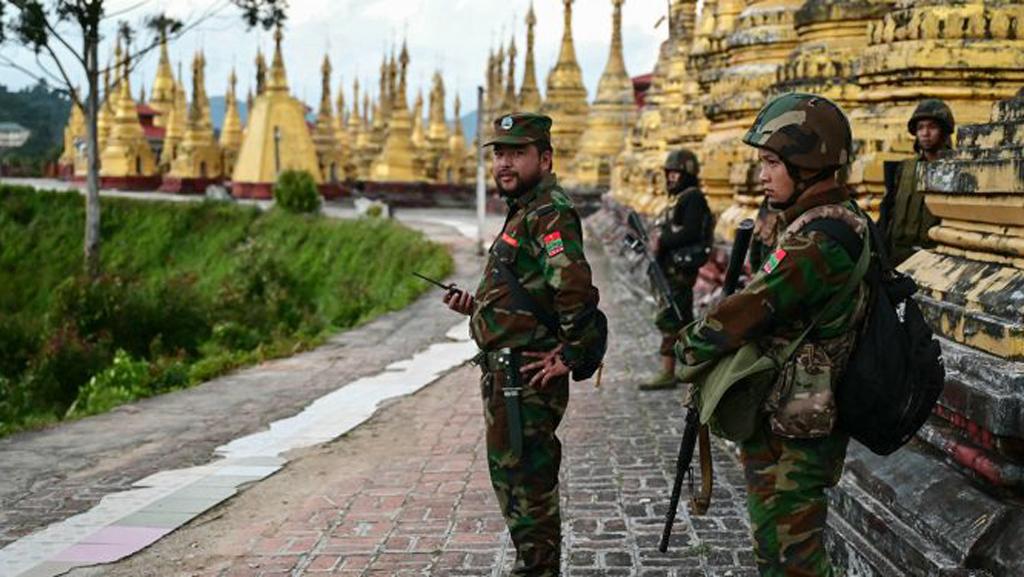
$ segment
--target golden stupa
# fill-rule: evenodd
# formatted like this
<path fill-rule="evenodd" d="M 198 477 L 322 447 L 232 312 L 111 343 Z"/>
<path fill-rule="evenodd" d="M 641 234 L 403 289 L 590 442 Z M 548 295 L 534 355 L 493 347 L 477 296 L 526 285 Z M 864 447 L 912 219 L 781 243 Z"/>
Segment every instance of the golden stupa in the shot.
<path fill-rule="evenodd" d="M 329 59 L 325 54 L 321 69 L 322 78 L 321 97 L 319 109 L 313 134 L 313 140 L 316 152 L 320 175 L 324 183 L 336 185 L 345 178 L 343 151 L 338 141 L 330 87 L 332 67 Z"/>
<path fill-rule="evenodd" d="M 612 38 L 607 64 L 598 85 L 597 94 L 590 110 L 586 128 L 581 139 L 580 150 L 569 167 L 567 185 L 604 191 L 610 187 L 612 168 L 616 158 L 623 151 L 628 131 L 635 121 L 637 113 L 632 80 L 626 71 L 622 47 L 622 6 L 625 0 L 612 0 L 613 12 Z"/>
<path fill-rule="evenodd" d="M 242 142 L 243 134 L 243 129 L 238 109 L 237 98 L 237 77 L 233 69 L 229 78 L 229 83 L 226 98 L 226 110 L 219 140 L 222 153 L 222 172 L 226 175 L 232 174 Z"/>
<path fill-rule="evenodd" d="M 169 172 L 165 176 L 161 190 L 172 192 L 193 193 L 203 193 L 208 185 L 220 180 L 224 175 L 221 149 L 215 138 L 205 88 L 205 58 L 202 52 L 198 52 L 193 60 L 192 89 L 192 101 L 189 110 L 185 133 Z"/>
<path fill-rule="evenodd" d="M 504 111 L 517 111 L 519 107 L 518 98 L 516 93 L 515 76 L 515 66 L 516 58 L 518 54 L 514 37 L 510 40 L 508 52 L 508 66 L 504 88 L 504 93 L 501 100 L 501 104 L 499 108 Z"/>
<path fill-rule="evenodd" d="M 538 86 L 535 65 L 534 49 L 535 43 L 535 27 L 537 22 L 532 1 L 526 17 L 527 31 L 527 43 L 523 78 L 518 99 L 519 111 L 536 112 L 542 108 L 543 103 Z"/>
<path fill-rule="evenodd" d="M 475 178 L 476 165 L 475 154 L 467 149 L 461 117 L 461 101 L 457 94 L 453 105 L 455 114 L 452 133 L 447 142 L 447 146 L 439 161 L 438 168 L 438 174 L 435 181 L 443 184 L 464 185 L 472 182 Z"/>
<path fill-rule="evenodd" d="M 443 78 L 439 70 L 434 72 L 429 100 L 429 110 L 426 139 L 427 152 L 425 162 L 423 166 L 424 176 L 429 182 L 447 182 L 445 174 L 441 169 L 441 161 L 448 152 L 449 148 L 450 131 L 446 119 L 445 105 L 446 101 L 446 93 Z"/>
<path fill-rule="evenodd" d="M 344 90 L 344 85 L 343 81 L 339 80 L 337 97 L 335 103 L 334 127 L 335 135 L 341 155 L 342 161 L 342 174 L 345 179 L 352 178 L 351 153 L 351 146 L 352 142 L 349 128 Z"/>
<path fill-rule="evenodd" d="M 154 110 L 159 113 L 154 119 L 154 126 L 167 128 L 171 111 L 175 104 L 175 80 L 173 76 L 168 52 L 166 32 L 161 29 L 160 38 L 160 56 L 156 75 L 148 104 Z"/>
<path fill-rule="evenodd" d="M 136 104 L 130 92 L 130 81 L 128 75 L 128 58 L 123 58 L 119 74 L 119 93 L 115 100 L 117 107 L 115 117 L 100 158 L 101 166 L 100 174 L 102 187 L 109 188 L 139 190 L 153 190 L 159 180 L 155 157 L 140 125 Z"/>
<path fill-rule="evenodd" d="M 558 61 L 548 76 L 546 96 L 541 111 L 554 119 L 551 131 L 552 143 L 555 153 L 555 169 L 566 168 L 578 151 L 580 138 L 586 126 L 588 112 L 587 95 L 582 78 L 582 72 L 576 58 L 572 32 L 572 8 L 573 0 L 564 0 L 564 31 Z"/>
<path fill-rule="evenodd" d="M 160 164 L 161 172 L 168 172 L 176 157 L 181 143 L 185 134 L 188 112 L 185 90 L 181 83 L 182 77 L 179 61 L 178 79 L 173 82 L 173 105 L 170 109 L 165 127 L 165 135 L 160 157 Z"/>
<path fill-rule="evenodd" d="M 357 117 L 360 122 L 361 127 L 355 139 L 354 148 L 354 160 L 356 167 L 357 179 L 366 180 L 370 178 L 370 172 L 373 160 L 377 153 L 374 138 L 375 131 L 374 126 L 375 119 L 371 115 L 376 108 L 372 105 L 368 92 L 363 94 L 363 113 L 361 118 Z"/>
<path fill-rule="evenodd" d="M 381 108 L 386 111 L 389 117 L 385 142 L 379 156 L 373 161 L 370 174 L 372 180 L 380 182 L 414 182 L 422 180 L 421 172 L 417 163 L 416 152 L 412 140 L 412 120 L 406 99 L 407 77 L 409 57 L 406 45 L 403 43 L 400 58 L 401 69 L 399 83 L 396 90 L 389 90 L 392 97 L 390 104 Z M 389 72 L 389 88 L 392 84 L 390 80 L 394 75 L 395 70 L 393 66 Z"/>
<path fill-rule="evenodd" d="M 84 163 L 85 155 L 80 152 L 79 143 L 84 144 L 87 137 L 87 130 L 84 113 L 73 98 L 68 122 L 63 132 L 63 150 L 58 162 L 61 177 L 68 179 L 73 178 L 76 172 L 76 166 Z"/>
<path fill-rule="evenodd" d="M 319 185 L 321 181 L 314 144 L 305 120 L 305 109 L 303 104 L 289 94 L 286 72 L 281 49 L 282 32 L 279 27 L 275 32 L 275 50 L 269 76 L 263 93 L 257 97 L 249 116 L 246 132 L 232 178 L 232 192 L 237 197 L 270 198 L 278 175 L 285 170 L 304 170 L 310 173 Z"/>

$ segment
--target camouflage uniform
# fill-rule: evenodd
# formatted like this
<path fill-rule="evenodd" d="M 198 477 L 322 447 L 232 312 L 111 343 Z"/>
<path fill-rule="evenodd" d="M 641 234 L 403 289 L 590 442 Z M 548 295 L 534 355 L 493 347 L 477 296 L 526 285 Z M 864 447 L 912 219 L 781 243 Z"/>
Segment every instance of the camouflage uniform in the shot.
<path fill-rule="evenodd" d="M 504 392 L 518 368 L 496 366 L 488 360 L 492 354 L 508 350 L 517 357 L 522 351 L 548 351 L 562 343 L 562 360 L 571 368 L 581 357 L 584 349 L 598 335 L 590 312 L 596 309 L 599 298 L 584 252 L 581 221 L 566 193 L 560 188 L 554 175 L 549 175 L 533 189 L 516 198 L 506 198 L 509 210 L 501 235 L 492 243 L 470 323 L 472 336 L 481 350 L 482 379 L 488 460 L 491 481 L 517 551 L 517 563 L 512 575 L 553 577 L 560 574 L 561 526 L 558 481 L 562 447 L 555 433 L 570 397 L 568 376 L 552 380 L 545 388 L 530 387 L 526 375 L 518 383 L 522 388 L 520 404 L 522 446 L 519 457 L 510 445 L 510 418 Z M 551 120 L 544 116 L 523 114 L 503 117 L 494 122 L 498 143 L 517 144 L 534 132 L 545 138 Z M 559 332 L 555 335 L 537 317 L 519 305 L 499 271 L 499 260 L 511 270 L 534 302 L 558 318 Z"/>
<path fill-rule="evenodd" d="M 924 119 L 932 119 L 939 123 L 947 137 L 943 152 L 951 150 L 950 138 L 955 128 L 955 121 L 949 107 L 940 99 L 926 99 L 919 104 L 908 123 L 908 132 L 915 137 L 916 157 L 900 162 L 899 177 L 895 191 L 888 191 L 883 200 L 881 214 L 882 228 L 886 236 L 888 252 L 893 266 L 899 265 L 918 250 L 934 247 L 935 243 L 928 236 L 929 229 L 939 224 L 939 219 L 932 215 L 924 201 L 924 194 L 917 190 L 917 172 L 926 159 L 916 140 L 917 122 Z"/>
<path fill-rule="evenodd" d="M 782 369 L 763 406 L 764 416 L 753 437 L 741 443 L 741 454 L 748 490 L 748 503 L 758 568 L 766 576 L 825 576 L 833 574 L 822 540 L 827 516 L 825 489 L 835 485 L 842 471 L 848 437 L 834 428 L 835 409 L 830 390 L 839 379 L 853 347 L 858 322 L 864 317 L 867 289 L 862 282 L 852 298 L 825 313 L 804 343 Z M 721 357 L 749 342 L 757 342 L 765 351 L 795 339 L 846 282 L 857 263 L 837 242 L 822 232 L 802 230 L 805 224 L 816 217 L 843 220 L 857 235 L 864 235 L 867 222 L 843 186 L 829 190 L 801 194 L 788 206 L 765 214 L 758 237 L 767 244 L 766 256 L 748 287 L 721 302 L 702 319 L 684 330 L 676 353 L 689 366 Z M 782 96 L 764 109 L 743 142 L 771 150 L 796 167 L 822 171 L 837 168 L 848 161 L 850 131 L 837 106 L 822 98 L 799 94 Z M 823 139 L 830 156 L 813 158 Z M 807 397 L 804 392 L 814 385 L 820 387 L 820 397 Z M 840 134 L 813 134 L 814 126 Z"/>

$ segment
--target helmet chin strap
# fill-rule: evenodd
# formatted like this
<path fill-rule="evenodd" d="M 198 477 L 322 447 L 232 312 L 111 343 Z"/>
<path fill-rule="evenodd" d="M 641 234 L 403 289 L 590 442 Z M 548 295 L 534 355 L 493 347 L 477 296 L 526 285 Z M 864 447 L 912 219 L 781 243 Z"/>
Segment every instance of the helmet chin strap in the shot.
<path fill-rule="evenodd" d="M 823 170 L 808 178 L 802 177 L 798 168 L 786 161 L 785 165 L 788 173 L 794 183 L 794 193 L 787 201 L 779 203 L 769 201 L 769 205 L 776 210 L 785 210 L 795 205 L 797 201 L 811 186 L 827 179 L 835 172 L 831 170 Z"/>

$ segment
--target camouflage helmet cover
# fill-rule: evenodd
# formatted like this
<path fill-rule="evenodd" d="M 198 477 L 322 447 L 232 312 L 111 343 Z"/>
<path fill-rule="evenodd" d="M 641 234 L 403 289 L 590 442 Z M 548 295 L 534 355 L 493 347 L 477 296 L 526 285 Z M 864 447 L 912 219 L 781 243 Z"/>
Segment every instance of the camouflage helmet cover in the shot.
<path fill-rule="evenodd" d="M 817 95 L 801 93 L 788 93 L 777 97 L 763 107 L 752 126 L 743 138 L 744 144 L 772 151 L 777 154 L 787 163 L 799 168 L 813 170 L 835 169 L 848 164 L 851 159 L 852 135 L 849 121 L 838 105 L 826 98 Z"/>
<path fill-rule="evenodd" d="M 684 148 L 671 151 L 667 156 L 664 163 L 663 169 L 667 171 L 678 171 L 687 173 L 693 176 L 699 176 L 700 168 L 699 162 L 695 153 Z"/>
<path fill-rule="evenodd" d="M 919 120 L 928 119 L 934 120 L 940 124 L 944 130 L 947 136 L 952 135 L 955 129 L 955 120 L 952 112 L 948 105 L 940 99 L 930 98 L 920 102 L 916 108 L 907 125 L 908 131 L 911 135 L 916 135 L 917 124 Z"/>

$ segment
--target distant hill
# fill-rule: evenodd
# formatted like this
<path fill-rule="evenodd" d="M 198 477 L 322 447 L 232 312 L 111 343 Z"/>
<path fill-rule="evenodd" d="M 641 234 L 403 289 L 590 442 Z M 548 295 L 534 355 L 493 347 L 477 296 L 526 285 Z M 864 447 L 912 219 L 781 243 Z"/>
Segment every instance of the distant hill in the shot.
<path fill-rule="evenodd" d="M 19 148 L 7 151 L 0 151 L 8 162 L 23 163 L 36 166 L 59 155 L 63 147 L 63 129 L 67 122 L 70 111 L 70 101 L 64 94 L 52 89 L 43 82 L 32 87 L 27 87 L 15 92 L 8 91 L 6 87 L 0 84 L 0 122 L 14 122 L 30 130 L 31 134 L 27 142 Z"/>
<path fill-rule="evenodd" d="M 473 111 L 463 115 L 462 118 L 463 127 L 467 145 L 471 145 L 476 135 L 477 121 L 477 111 Z"/>

